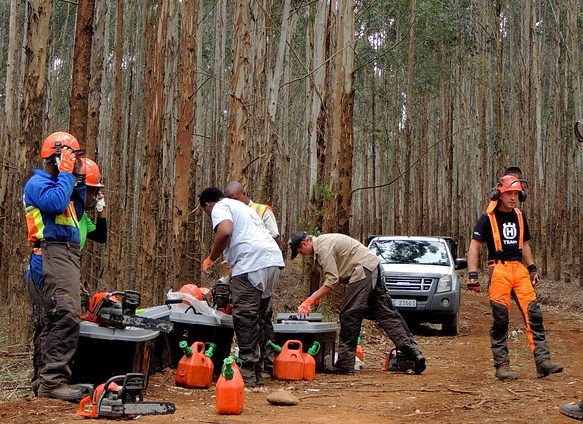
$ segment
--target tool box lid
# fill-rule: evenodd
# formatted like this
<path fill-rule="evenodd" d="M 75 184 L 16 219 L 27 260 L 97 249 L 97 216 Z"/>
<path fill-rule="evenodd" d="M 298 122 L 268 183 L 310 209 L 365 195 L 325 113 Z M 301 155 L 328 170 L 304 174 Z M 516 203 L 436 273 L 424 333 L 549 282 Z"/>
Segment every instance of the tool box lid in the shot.
<path fill-rule="evenodd" d="M 338 329 L 338 325 L 333 322 L 312 322 L 296 320 L 289 320 L 274 325 L 274 332 L 277 333 L 293 334 L 302 333 L 306 334 L 335 333 Z"/>
<path fill-rule="evenodd" d="M 217 321 L 217 318 L 209 316 L 197 314 L 190 312 L 182 313 L 184 312 L 176 312 L 172 311 L 170 314 L 170 321 L 175 323 L 179 323 L 193 325 L 215 326 L 233 328 L 232 316 L 224 314 Z"/>
<path fill-rule="evenodd" d="M 290 312 L 284 312 L 282 313 L 277 313 L 276 318 L 276 322 L 279 323 L 290 320 L 297 321 L 320 322 L 324 321 L 321 313 L 312 313 L 302 318 L 296 313 Z"/>
<path fill-rule="evenodd" d="M 80 336 L 96 339 L 136 342 L 142 342 L 154 339 L 159 335 L 159 331 L 150 330 L 132 327 L 127 327 L 123 329 L 119 329 L 99 326 L 98 324 L 86 321 L 82 321 L 80 324 Z"/>
<path fill-rule="evenodd" d="M 161 319 L 168 319 L 172 322 L 194 325 L 217 326 L 221 326 L 233 328 L 232 317 L 229 315 L 217 312 L 218 316 L 220 314 L 219 318 L 195 313 L 192 308 L 187 308 L 186 305 L 178 304 L 174 305 L 162 305 L 145 308 L 138 314 L 143 317 Z"/>

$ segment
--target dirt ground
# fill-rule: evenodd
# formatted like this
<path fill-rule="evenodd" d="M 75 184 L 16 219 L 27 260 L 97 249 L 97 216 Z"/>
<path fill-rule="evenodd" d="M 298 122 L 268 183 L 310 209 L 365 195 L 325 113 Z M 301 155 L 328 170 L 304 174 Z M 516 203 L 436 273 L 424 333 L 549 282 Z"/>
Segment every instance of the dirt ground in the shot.
<path fill-rule="evenodd" d="M 213 423 L 320 423 L 353 422 L 368 424 L 384 422 L 413 423 L 568 423 L 574 421 L 559 414 L 557 405 L 583 397 L 583 314 L 557 307 L 543 307 L 548 340 L 555 360 L 566 365 L 565 372 L 538 380 L 520 317 L 514 307 L 511 322 L 514 336 L 509 342 L 512 364 L 519 373 L 519 381 L 500 382 L 495 379 L 491 361 L 488 332 L 490 317 L 486 295 L 464 292 L 461 313 L 461 334 L 456 337 L 443 337 L 436 328 L 423 326 L 416 329 L 418 340 L 427 358 L 427 371 L 419 376 L 381 372 L 385 353 L 391 343 L 372 323 L 366 325 L 364 334 L 365 368 L 352 376 L 333 376 L 318 374 L 313 382 L 291 382 L 269 381 L 264 388 L 245 389 L 245 405 L 243 414 L 238 416 L 219 416 L 214 413 L 214 386 L 207 390 L 192 390 L 175 387 L 173 369 L 152 375 L 145 400 L 163 400 L 175 402 L 177 411 L 172 415 L 139 417 L 141 423 L 183 423 L 190 422 Z M 75 416 L 76 405 L 55 400 L 34 398 L 26 390 L 15 391 L 5 387 L 0 406 L 0 423 L 77 423 L 82 419 Z M 280 389 L 290 390 L 301 402 L 291 407 L 278 407 L 267 404 L 266 395 Z M 3 361 L 9 359 L 4 351 Z"/>

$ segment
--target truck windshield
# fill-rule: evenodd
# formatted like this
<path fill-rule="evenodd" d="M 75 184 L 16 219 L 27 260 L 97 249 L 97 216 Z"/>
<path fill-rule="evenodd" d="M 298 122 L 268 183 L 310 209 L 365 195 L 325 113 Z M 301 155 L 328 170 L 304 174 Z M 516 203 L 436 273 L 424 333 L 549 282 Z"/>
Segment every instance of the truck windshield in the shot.
<path fill-rule="evenodd" d="M 413 240 L 375 240 L 371 243 L 370 248 L 379 258 L 382 264 L 411 264 L 434 265 L 449 266 L 450 263 L 446 247 L 442 242 L 435 241 Z"/>

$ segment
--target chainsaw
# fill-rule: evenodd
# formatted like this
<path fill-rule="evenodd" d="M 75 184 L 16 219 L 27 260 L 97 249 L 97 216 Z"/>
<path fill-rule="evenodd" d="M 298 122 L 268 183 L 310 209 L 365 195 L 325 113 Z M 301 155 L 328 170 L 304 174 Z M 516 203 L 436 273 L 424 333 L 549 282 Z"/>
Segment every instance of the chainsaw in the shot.
<path fill-rule="evenodd" d="M 80 318 L 88 321 L 115 328 L 122 329 L 128 326 L 169 333 L 173 330 L 173 325 L 170 321 L 158 319 L 142 317 L 136 314 L 136 310 L 140 303 L 141 297 L 139 292 L 131 290 L 107 292 L 104 291 L 95 293 L 91 297 L 86 291 L 82 304 L 88 312 Z"/>
<path fill-rule="evenodd" d="M 390 352 L 386 352 L 386 360 L 382 371 L 388 371 L 404 373 L 414 373 L 415 362 L 406 357 L 401 351 L 393 348 Z"/>
<path fill-rule="evenodd" d="M 115 376 L 111 378 L 105 383 L 100 385 L 81 400 L 77 411 L 77 415 L 87 418 L 99 418 L 130 419 L 137 418 L 144 415 L 152 415 L 173 414 L 175 411 L 175 404 L 170 402 L 143 401 L 144 376 L 140 373 L 127 373 L 129 374 Z"/>

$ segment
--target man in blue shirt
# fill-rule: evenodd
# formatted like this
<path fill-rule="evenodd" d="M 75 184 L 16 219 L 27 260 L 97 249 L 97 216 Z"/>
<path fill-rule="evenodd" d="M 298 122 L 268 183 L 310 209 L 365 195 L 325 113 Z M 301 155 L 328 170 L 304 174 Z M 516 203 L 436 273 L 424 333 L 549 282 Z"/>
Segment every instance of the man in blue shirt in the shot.
<path fill-rule="evenodd" d="M 41 157 L 44 161 L 44 168 L 35 170 L 25 186 L 23 200 L 26 212 L 28 239 L 33 246 L 26 275 L 26 283 L 33 305 L 33 320 L 38 321 L 34 337 L 34 373 L 32 381 L 33 390 L 37 396 L 55 398 L 76 402 L 82 397 L 81 389 L 69 385 L 71 374 L 69 363 L 76 350 L 79 336 L 80 306 L 80 239 L 79 220 L 83 214 L 86 196 L 85 182 L 74 175 L 81 170 L 81 160 L 77 157 L 82 154 L 78 141 L 72 135 L 65 132 L 54 132 L 44 140 L 41 150 Z"/>

